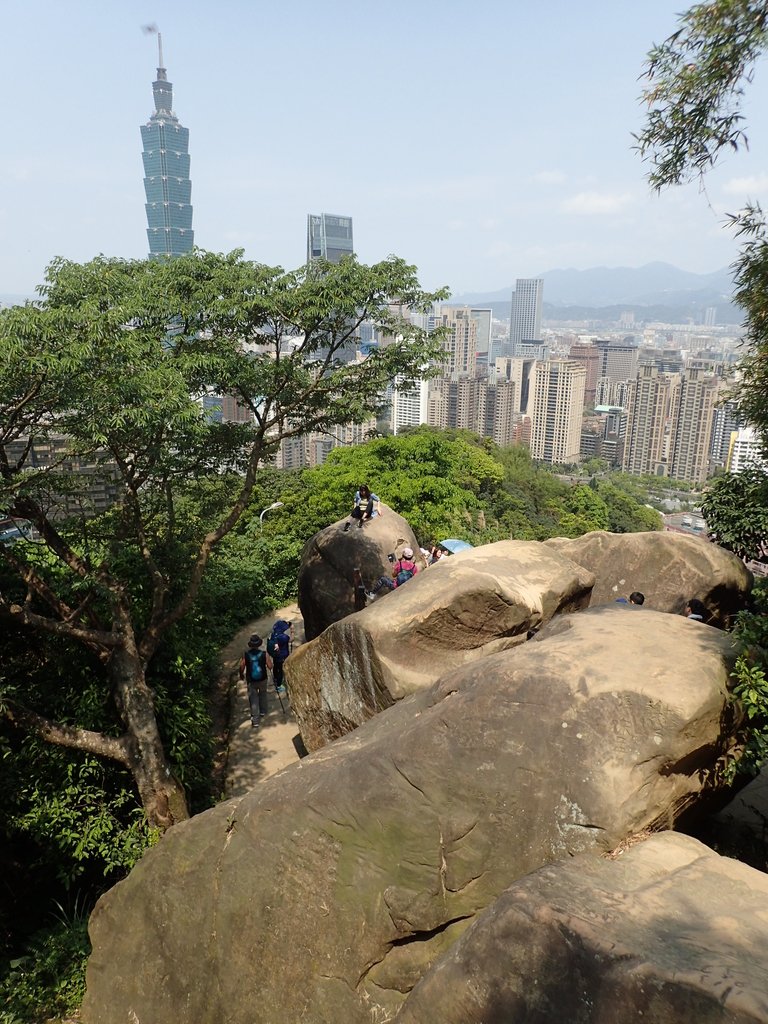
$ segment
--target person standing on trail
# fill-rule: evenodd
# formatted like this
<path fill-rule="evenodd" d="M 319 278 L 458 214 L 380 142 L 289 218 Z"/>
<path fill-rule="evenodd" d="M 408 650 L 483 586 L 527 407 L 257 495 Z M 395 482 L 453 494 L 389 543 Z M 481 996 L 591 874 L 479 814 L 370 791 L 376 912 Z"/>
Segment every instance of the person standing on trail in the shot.
<path fill-rule="evenodd" d="M 292 643 L 290 632 L 292 625 L 288 620 L 276 620 L 267 643 L 267 652 L 272 658 L 273 680 L 276 691 L 281 695 L 285 693 L 283 667 L 285 661 L 290 654 Z"/>
<path fill-rule="evenodd" d="M 267 690 L 268 670 L 272 668 L 272 658 L 261 648 L 262 638 L 254 633 L 248 641 L 248 647 L 241 657 L 239 675 L 241 680 L 246 679 L 252 727 L 257 728 L 268 712 Z"/>

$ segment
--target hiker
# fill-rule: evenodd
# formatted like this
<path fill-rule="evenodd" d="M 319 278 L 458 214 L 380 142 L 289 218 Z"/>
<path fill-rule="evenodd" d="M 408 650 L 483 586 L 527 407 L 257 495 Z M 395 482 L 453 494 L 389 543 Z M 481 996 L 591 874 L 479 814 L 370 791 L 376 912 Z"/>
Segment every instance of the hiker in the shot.
<path fill-rule="evenodd" d="M 267 653 L 271 656 L 273 672 L 273 682 L 279 696 L 285 693 L 283 666 L 285 661 L 290 654 L 292 642 L 290 632 L 292 625 L 288 620 L 277 620 L 274 624 L 270 635 L 267 641 Z"/>
<path fill-rule="evenodd" d="M 354 502 L 354 507 L 350 515 L 350 519 L 344 524 L 344 532 L 347 532 L 352 524 L 353 519 L 357 520 L 358 527 L 362 528 L 365 521 L 377 516 L 381 515 L 380 506 L 380 500 L 377 495 L 371 492 L 367 484 L 362 484 L 355 493 Z"/>
<path fill-rule="evenodd" d="M 704 622 L 707 616 L 707 609 L 703 602 L 698 599 L 694 598 L 688 601 L 685 607 L 685 614 L 687 618 Z"/>
<path fill-rule="evenodd" d="M 393 563 L 391 578 L 383 575 L 378 580 L 372 590 L 367 596 L 370 601 L 375 600 L 382 589 L 393 590 L 407 582 L 420 570 L 413 560 L 413 550 L 409 547 L 404 547 L 400 560 L 394 560 L 394 555 L 388 556 Z"/>
<path fill-rule="evenodd" d="M 239 674 L 240 680 L 246 679 L 252 727 L 257 729 L 261 719 L 267 715 L 268 711 L 267 691 L 268 669 L 272 669 L 272 661 L 267 652 L 261 649 L 262 638 L 255 633 L 249 638 L 247 650 L 243 654 L 240 661 Z"/>

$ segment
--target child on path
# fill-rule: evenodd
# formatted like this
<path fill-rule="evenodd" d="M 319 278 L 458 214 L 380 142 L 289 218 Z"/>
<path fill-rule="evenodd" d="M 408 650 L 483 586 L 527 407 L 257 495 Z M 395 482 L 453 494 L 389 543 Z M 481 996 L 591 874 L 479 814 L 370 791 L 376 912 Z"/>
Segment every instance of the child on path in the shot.
<path fill-rule="evenodd" d="M 272 660 L 266 652 L 261 649 L 262 638 L 255 633 L 249 638 L 247 650 L 242 654 L 239 670 L 239 677 L 246 680 L 250 710 L 252 728 L 258 728 L 260 721 L 268 712 L 267 689 L 268 669 L 272 669 Z"/>

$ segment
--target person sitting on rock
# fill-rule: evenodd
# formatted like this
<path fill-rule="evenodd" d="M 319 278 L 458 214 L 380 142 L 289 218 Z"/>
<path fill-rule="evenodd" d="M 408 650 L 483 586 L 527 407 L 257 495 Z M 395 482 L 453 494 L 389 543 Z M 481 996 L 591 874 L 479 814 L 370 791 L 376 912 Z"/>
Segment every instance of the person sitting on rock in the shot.
<path fill-rule="evenodd" d="M 362 528 L 365 521 L 381 514 L 380 507 L 380 500 L 377 495 L 371 492 L 367 484 L 362 484 L 355 493 L 354 502 L 354 507 L 350 515 L 350 519 L 344 524 L 344 532 L 348 531 L 351 525 L 353 519 L 357 520 L 358 527 Z"/>
<path fill-rule="evenodd" d="M 369 600 L 374 600 L 383 589 L 393 590 L 407 582 L 420 570 L 413 560 L 413 550 L 409 547 L 405 547 L 399 560 L 395 561 L 393 555 L 389 556 L 393 563 L 391 578 L 383 575 L 378 579 L 371 592 L 367 595 Z"/>

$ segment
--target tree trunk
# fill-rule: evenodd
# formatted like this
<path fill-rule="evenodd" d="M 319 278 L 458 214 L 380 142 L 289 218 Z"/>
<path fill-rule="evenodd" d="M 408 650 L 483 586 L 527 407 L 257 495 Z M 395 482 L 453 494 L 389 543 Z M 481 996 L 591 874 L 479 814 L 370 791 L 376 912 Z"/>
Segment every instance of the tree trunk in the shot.
<path fill-rule="evenodd" d="M 134 777 L 149 826 L 164 830 L 189 816 L 184 789 L 172 773 L 161 742 L 152 695 L 146 682 L 144 669 L 131 635 L 127 644 L 115 650 L 110 660 L 110 671 L 127 733 L 128 745 L 127 767 Z"/>

